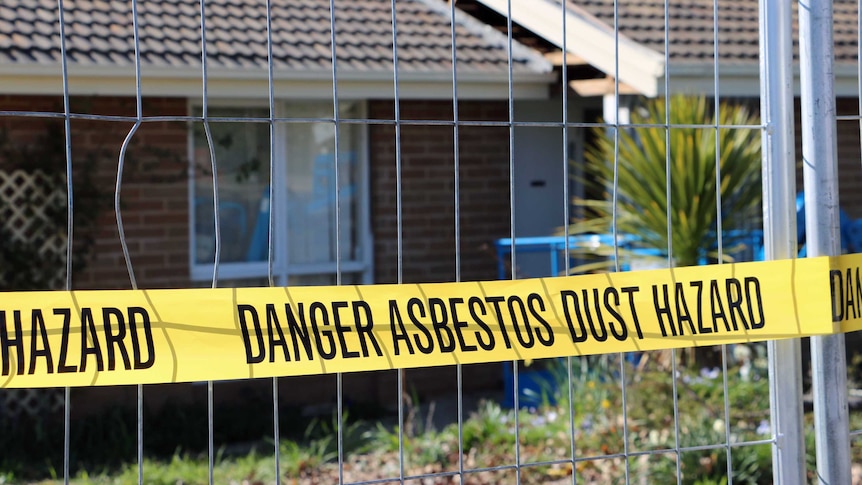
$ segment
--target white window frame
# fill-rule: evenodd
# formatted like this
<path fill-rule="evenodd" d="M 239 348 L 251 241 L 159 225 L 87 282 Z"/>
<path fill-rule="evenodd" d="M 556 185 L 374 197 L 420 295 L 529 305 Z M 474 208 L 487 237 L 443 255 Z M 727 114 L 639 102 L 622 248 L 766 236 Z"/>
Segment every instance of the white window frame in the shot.
<path fill-rule="evenodd" d="M 290 276 L 313 275 L 335 275 L 338 268 L 342 275 L 357 274 L 359 284 L 373 284 L 373 259 L 374 249 L 371 228 L 370 206 L 371 202 L 369 166 L 369 132 L 367 124 L 362 123 L 359 132 L 359 145 L 357 161 L 359 165 L 359 178 L 356 182 L 360 194 L 356 221 L 358 238 L 358 260 L 341 260 L 339 266 L 336 261 L 320 263 L 287 263 L 287 255 L 279 241 L 289 240 L 287 219 L 277 215 L 287 213 L 287 191 L 276 187 L 272 187 L 274 221 L 275 251 L 273 255 L 273 276 L 277 285 L 286 286 Z M 195 206 L 194 130 L 187 129 L 189 169 L 188 173 L 189 207 L 189 260 L 190 276 L 193 281 L 213 280 L 213 264 L 200 264 L 195 261 Z M 268 262 L 219 262 L 219 280 L 266 278 L 268 273 Z M 287 166 L 287 123 L 276 123 L 274 146 L 276 180 L 285 179 Z M 269 108 L 267 101 L 237 100 L 210 100 L 207 105 L 211 108 Z M 332 100 L 275 100 L 275 117 L 284 116 L 290 103 L 325 102 Z M 367 118 L 367 101 L 345 100 L 347 102 L 357 102 L 359 106 L 359 116 L 363 119 Z M 188 99 L 187 112 L 191 114 L 202 106 L 199 100 Z"/>

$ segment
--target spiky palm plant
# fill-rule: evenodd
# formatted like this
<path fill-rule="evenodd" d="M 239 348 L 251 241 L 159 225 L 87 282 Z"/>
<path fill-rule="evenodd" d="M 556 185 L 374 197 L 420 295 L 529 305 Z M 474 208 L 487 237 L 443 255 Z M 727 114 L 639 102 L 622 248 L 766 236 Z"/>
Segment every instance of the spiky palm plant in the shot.
<path fill-rule="evenodd" d="M 670 246 L 674 266 L 696 265 L 703 257 L 717 254 L 717 194 L 721 201 L 721 232 L 726 234 L 735 229 L 749 228 L 758 220 L 761 197 L 760 175 L 761 171 L 760 131 L 756 128 L 713 128 L 716 124 L 712 103 L 703 97 L 674 96 L 669 101 L 670 114 L 667 120 L 665 99 L 646 100 L 632 114 L 632 124 L 637 127 L 619 130 L 618 162 L 615 168 L 615 136 L 612 129 L 597 129 L 597 144 L 587 150 L 585 171 L 595 194 L 601 193 L 601 200 L 576 200 L 587 215 L 569 227 L 569 234 L 612 233 L 614 176 L 616 171 L 616 226 L 618 235 L 628 239 L 630 248 L 650 249 L 660 258 L 666 258 Z M 718 126 L 758 125 L 759 121 L 745 107 L 725 103 L 719 107 Z M 576 248 L 575 253 L 608 256 L 614 248 L 604 245 Z M 719 137 L 720 167 L 720 185 L 716 191 L 716 130 Z M 738 240 L 725 236 L 723 243 L 725 258 Z M 668 244 L 668 203 L 670 207 L 671 228 L 670 235 L 672 245 Z M 669 131 L 670 151 L 666 151 L 666 122 L 671 126 Z M 637 257 L 638 251 L 623 250 L 625 257 Z M 670 170 L 670 187 L 668 191 L 667 166 Z"/>

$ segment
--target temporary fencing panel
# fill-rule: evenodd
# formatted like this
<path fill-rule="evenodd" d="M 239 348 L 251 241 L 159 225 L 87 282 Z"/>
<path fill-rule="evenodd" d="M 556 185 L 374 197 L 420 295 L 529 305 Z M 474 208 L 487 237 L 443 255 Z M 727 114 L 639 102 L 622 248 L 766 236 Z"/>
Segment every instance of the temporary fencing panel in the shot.
<path fill-rule="evenodd" d="M 860 43 L 858 6 L 827 1 L 802 4 L 760 0 L 757 8 L 734 1 L 526 0 L 211 0 L 16 1 L 0 7 L 0 178 L 14 180 L 35 157 L 50 165 L 50 152 L 33 151 L 46 124 L 62 122 L 58 142 L 66 201 L 63 218 L 38 189 L 35 211 L 21 200 L 24 184 L 6 204 L 17 216 L 0 227 L 37 252 L 10 244 L 3 257 L 12 269 L 23 257 L 35 273 L 19 269 L 0 296 L 0 351 L 4 408 L 26 389 L 64 388 L 62 481 L 85 483 L 97 460 L 73 448 L 77 389 L 135 385 L 135 454 L 121 459 L 135 465 L 137 483 L 152 483 L 147 396 L 163 384 L 196 383 L 206 387 L 207 476 L 171 480 L 326 483 L 601 483 L 851 483 L 853 422 L 848 411 L 844 335 L 862 328 L 861 258 L 857 244 L 852 218 L 839 228 L 837 125 L 861 122 L 860 113 L 836 114 L 836 86 L 856 75 L 855 97 L 862 98 L 858 51 L 834 60 L 832 29 L 855 19 L 851 42 Z M 223 476 L 219 419 L 241 427 L 245 416 L 217 416 L 218 381 L 244 384 L 268 378 L 266 435 L 273 462 L 267 471 Z M 280 433 L 305 427 L 310 418 L 283 411 L 332 373 L 335 401 L 306 406 L 332 418 L 298 445 Z M 801 338 L 809 336 L 817 466 L 808 468 L 804 417 Z M 799 66 L 804 198 L 797 198 L 793 62 Z M 418 382 L 423 368 L 426 381 L 454 380 L 454 410 Z M 353 421 L 361 406 L 376 406 L 393 415 L 377 423 Z M 25 215 L 59 225 L 48 237 L 18 221 Z M 109 211 L 82 212 L 105 201 L 87 198 L 94 183 L 110 196 Z M 106 168 L 104 153 L 90 149 L 101 134 L 116 165 Z M 503 385 L 473 382 L 488 376 L 487 363 L 494 363 Z M 65 262 L 63 289 L 50 287 Z M 794 8 L 800 36 L 794 62 Z M 38 259 L 45 259 L 47 279 L 39 280 Z M 82 176 L 92 158 L 103 164 Z M 65 258 L 49 243 L 63 240 Z M 189 441 L 177 429 L 176 448 Z"/>

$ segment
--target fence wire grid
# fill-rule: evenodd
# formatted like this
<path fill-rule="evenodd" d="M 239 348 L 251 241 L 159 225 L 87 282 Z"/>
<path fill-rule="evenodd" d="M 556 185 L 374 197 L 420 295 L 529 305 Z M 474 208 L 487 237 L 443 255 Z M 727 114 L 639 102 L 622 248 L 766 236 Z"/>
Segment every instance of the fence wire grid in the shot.
<path fill-rule="evenodd" d="M 731 1 L 525 0 L 316 0 L 113 0 L 13 0 L 0 7 L 0 159 L 6 172 L 41 157 L 40 170 L 63 173 L 65 254 L 46 260 L 48 273 L 65 264 L 63 289 L 400 283 L 550 276 L 578 269 L 587 255 L 575 236 L 606 235 L 598 263 L 607 271 L 676 266 L 685 260 L 688 225 L 675 211 L 689 201 L 674 187 L 696 170 L 675 168 L 686 136 L 699 143 L 699 183 L 714 189 L 698 263 L 753 259 L 758 243 L 768 259 L 794 257 L 805 243 L 808 255 L 835 255 L 844 249 L 837 226 L 839 204 L 848 218 L 862 216 L 858 187 L 862 124 L 862 65 L 857 62 L 861 19 L 854 2 Z M 3 417 L 8 433 L 42 434 L 32 410 L 61 415 L 62 431 L 36 466 L 19 461 L 6 440 L 11 463 L 0 475 L 10 482 L 117 483 L 717 483 L 862 483 L 857 442 L 862 424 L 848 406 L 857 401 L 855 360 L 845 363 L 845 335 L 800 341 L 750 345 L 431 369 L 259 381 L 56 391 L 3 390 Z M 631 143 L 655 143 L 664 218 L 650 237 L 665 244 L 647 251 L 628 244 L 633 217 L 632 166 Z M 729 156 L 744 156 L 738 146 L 722 142 L 735 136 L 760 146 L 752 155 L 762 186 L 743 225 L 730 227 L 742 205 L 722 190 Z M 101 212 L 90 213 L 83 180 L 102 188 Z M 182 409 L 172 430 L 159 430 L 159 409 Z M 81 424 L 98 415 L 116 416 L 98 436 Z M 59 152 L 14 150 L 18 140 L 48 147 L 57 141 Z M 541 238 L 563 245 L 536 253 L 523 249 Z M 6 224 L 3 238 L 33 245 Z M 652 190 L 656 181 L 639 172 L 633 177 Z M 86 440 L 117 444 L 114 455 Z M 798 139 L 804 170 L 796 172 Z M 753 116 L 730 116 L 741 105 Z M 604 226 L 583 224 L 599 214 Z M 795 194 L 804 187 L 804 213 Z M 637 8 L 660 12 L 660 22 Z M 605 171 L 588 168 L 603 159 Z M 132 415 L 117 411 L 132 402 Z M 838 178 L 848 187 L 839 198 Z"/>

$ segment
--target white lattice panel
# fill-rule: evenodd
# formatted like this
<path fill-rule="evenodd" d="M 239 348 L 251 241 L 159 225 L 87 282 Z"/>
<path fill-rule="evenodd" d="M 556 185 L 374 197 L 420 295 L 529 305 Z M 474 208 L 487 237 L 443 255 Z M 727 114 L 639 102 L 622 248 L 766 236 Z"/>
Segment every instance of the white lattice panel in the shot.
<path fill-rule="evenodd" d="M 67 241 L 65 231 L 58 231 L 56 223 L 50 220 L 52 208 L 56 214 L 58 208 L 65 208 L 65 192 L 42 171 L 25 171 L 20 169 L 9 171 L 0 170 L 0 221 L 12 241 L 35 246 L 40 256 L 65 259 Z M 58 265 L 56 276 L 51 278 L 52 288 L 60 288 L 65 274 L 65 265 Z"/>
<path fill-rule="evenodd" d="M 16 418 L 23 415 L 38 416 L 45 416 L 57 413 L 63 408 L 64 400 L 64 395 L 61 389 L 3 389 L 0 392 L 0 415 L 7 418 Z"/>

